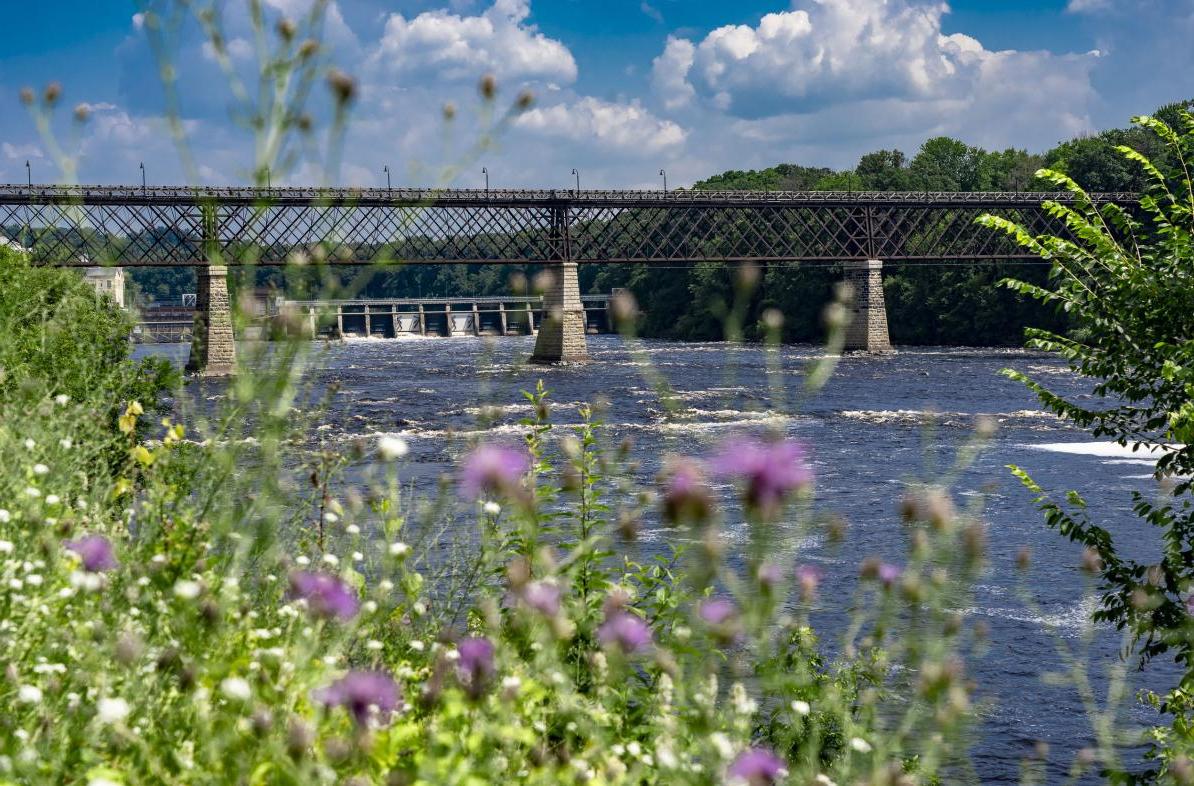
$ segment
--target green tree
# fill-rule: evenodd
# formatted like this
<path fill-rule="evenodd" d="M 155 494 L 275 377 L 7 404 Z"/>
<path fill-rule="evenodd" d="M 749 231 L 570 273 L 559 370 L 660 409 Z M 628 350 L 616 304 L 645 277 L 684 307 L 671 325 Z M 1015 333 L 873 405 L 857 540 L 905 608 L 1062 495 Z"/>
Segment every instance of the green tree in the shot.
<path fill-rule="evenodd" d="M 1075 180 L 1060 172 L 1044 171 L 1041 176 L 1074 195 L 1075 205 L 1047 204 L 1049 210 L 1069 226 L 1068 237 L 1032 236 L 1023 227 L 996 217 L 983 217 L 985 225 L 1005 231 L 1025 247 L 1052 263 L 1054 283 L 1052 288 L 1010 279 L 1008 287 L 1069 312 L 1079 328 L 1072 337 L 1039 328 L 1029 331 L 1029 346 L 1062 355 L 1074 371 L 1094 381 L 1096 400 L 1068 400 L 1017 372 L 1006 372 L 1030 387 L 1050 410 L 1099 436 L 1158 458 L 1155 472 L 1172 488 L 1158 499 L 1135 492 L 1133 510 L 1159 533 L 1151 557 L 1138 557 L 1141 543 L 1133 542 L 1130 555 L 1116 534 L 1096 524 L 1079 494 L 1071 491 L 1065 504 L 1054 500 L 1019 469 L 1016 474 L 1034 492 L 1050 526 L 1089 549 L 1088 563 L 1100 578 L 1101 605 L 1093 617 L 1129 631 L 1144 661 L 1169 652 L 1186 671 L 1177 687 L 1152 702 L 1173 717 L 1172 727 L 1153 733 L 1163 770 L 1179 756 L 1194 754 L 1194 535 L 1194 285 L 1194 180 L 1194 114 L 1178 112 L 1181 132 L 1154 118 L 1136 118 L 1139 128 L 1154 138 L 1149 144 L 1163 146 L 1174 168 L 1166 172 L 1132 145 L 1120 144 L 1115 151 L 1147 186 L 1138 211 L 1111 204 L 1095 204 Z"/>

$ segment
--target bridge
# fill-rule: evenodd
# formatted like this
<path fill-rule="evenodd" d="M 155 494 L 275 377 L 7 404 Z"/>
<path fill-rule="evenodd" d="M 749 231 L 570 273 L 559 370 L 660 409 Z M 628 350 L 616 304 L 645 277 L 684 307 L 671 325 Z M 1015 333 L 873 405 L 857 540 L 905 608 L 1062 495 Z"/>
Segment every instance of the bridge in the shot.
<path fill-rule="evenodd" d="M 933 193 L 489 190 L 128 187 L 0 185 L 0 233 L 25 246 L 36 263 L 66 266 L 192 266 L 198 268 L 198 299 L 189 370 L 210 374 L 231 373 L 235 356 L 226 278 L 229 266 L 455 264 L 544 264 L 554 271 L 532 359 L 538 362 L 580 361 L 586 357 L 584 311 L 577 280 L 577 264 L 739 262 L 841 262 L 856 296 L 845 348 L 880 352 L 890 348 L 882 288 L 883 263 L 908 264 L 938 260 L 979 261 L 1033 258 L 1005 236 L 974 224 L 979 215 L 990 212 L 1018 221 L 1034 233 L 1068 234 L 1064 223 L 1042 208 L 1042 201 L 1072 202 L 1070 194 L 1020 193 Z M 1135 203 L 1137 194 L 1101 194 L 1096 200 Z"/>

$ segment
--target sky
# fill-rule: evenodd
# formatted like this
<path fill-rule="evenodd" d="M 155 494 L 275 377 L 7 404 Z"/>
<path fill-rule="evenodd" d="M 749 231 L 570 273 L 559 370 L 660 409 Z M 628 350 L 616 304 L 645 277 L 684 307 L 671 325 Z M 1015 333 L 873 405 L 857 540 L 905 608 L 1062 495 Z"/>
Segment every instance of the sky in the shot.
<path fill-rule="evenodd" d="M 480 187 L 485 167 L 493 187 L 572 188 L 578 175 L 584 188 L 656 188 L 665 169 L 670 186 L 682 186 L 727 169 L 761 168 L 784 162 L 845 168 L 869 150 L 897 147 L 912 155 L 925 139 L 943 133 L 989 149 L 1022 148 L 1038 153 L 1071 136 L 1127 125 L 1129 118 L 1194 94 L 1194 0 L 604 0 L 325 0 L 318 69 L 305 105 L 316 131 L 287 140 L 270 176 L 272 184 L 384 186 L 388 167 L 392 185 Z M 247 183 L 269 145 L 252 129 L 259 93 L 261 52 L 280 45 L 274 28 L 281 18 L 296 20 L 303 39 L 314 0 L 263 0 L 265 35 L 258 37 L 246 0 L 214 2 L 224 55 L 222 59 L 194 12 L 170 1 L 0 0 L 14 7 L 0 66 L 0 182 L 25 182 L 28 160 L 34 182 L 140 183 L 142 163 L 149 184 Z M 344 137 L 329 135 L 333 101 L 322 74 L 334 67 L 353 77 L 356 89 Z M 61 83 L 62 97 L 42 129 L 18 96 L 28 86 L 39 95 L 50 82 Z M 499 86 L 491 106 L 478 96 L 478 79 L 489 73 Z M 499 121 L 525 91 L 534 97 L 530 108 Z M 173 73 L 177 103 L 168 100 L 162 73 Z M 160 21 L 151 37 L 146 14 Z M 445 120 L 444 105 L 454 106 L 454 120 Z"/>

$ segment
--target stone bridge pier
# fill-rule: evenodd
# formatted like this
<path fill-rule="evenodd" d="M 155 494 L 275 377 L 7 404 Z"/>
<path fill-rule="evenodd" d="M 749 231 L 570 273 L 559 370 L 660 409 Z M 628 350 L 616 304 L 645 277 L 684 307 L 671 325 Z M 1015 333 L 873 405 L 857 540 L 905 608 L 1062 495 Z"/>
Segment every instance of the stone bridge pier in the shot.
<path fill-rule="evenodd" d="M 532 363 L 545 364 L 573 362 L 585 362 L 588 358 L 585 334 L 586 326 L 585 314 L 579 291 L 577 266 L 575 262 L 566 261 L 552 264 L 548 269 L 553 273 L 552 282 L 543 294 L 543 319 L 539 327 L 534 351 L 530 359 Z"/>
<path fill-rule="evenodd" d="M 228 376 L 234 372 L 236 355 L 227 282 L 227 265 L 208 265 L 197 269 L 198 285 L 190 354 L 186 369 L 186 373 L 209 377 Z"/>
<path fill-rule="evenodd" d="M 846 329 L 843 349 L 847 351 L 888 352 L 892 350 L 889 335 L 882 281 L 882 262 L 878 260 L 849 260 L 844 263 L 845 280 L 853 289 L 853 301 L 850 307 L 850 321 Z"/>

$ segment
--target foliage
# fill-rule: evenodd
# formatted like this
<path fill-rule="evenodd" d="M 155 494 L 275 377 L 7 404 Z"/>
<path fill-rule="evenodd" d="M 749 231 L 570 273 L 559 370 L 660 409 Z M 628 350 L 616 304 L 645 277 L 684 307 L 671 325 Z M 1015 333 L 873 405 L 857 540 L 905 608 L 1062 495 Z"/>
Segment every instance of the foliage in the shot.
<path fill-rule="evenodd" d="M 1069 227 L 1069 237 L 1033 236 L 1023 228 L 998 217 L 984 217 L 986 225 L 1003 230 L 1052 265 L 1052 287 L 1009 279 L 1007 287 L 1065 310 L 1081 329 L 1073 338 L 1037 328 L 1029 331 L 1029 346 L 1062 355 L 1073 370 L 1095 382 L 1093 402 L 1067 400 L 1018 372 L 1006 372 L 1030 387 L 1050 410 L 1099 436 L 1157 458 L 1156 474 L 1166 483 L 1157 499 L 1134 493 L 1133 510 L 1158 531 L 1156 562 L 1132 557 L 1114 534 L 1098 524 L 1081 497 L 1072 491 L 1064 503 L 1055 501 L 1019 469 L 1016 474 L 1035 495 L 1050 527 L 1090 549 L 1089 566 L 1101 577 L 1102 603 L 1094 617 L 1130 631 L 1145 661 L 1169 652 L 1185 670 L 1181 683 L 1154 703 L 1173 716 L 1173 728 L 1157 733 L 1168 768 L 1179 756 L 1194 753 L 1190 732 L 1194 709 L 1189 697 L 1194 684 L 1194 510 L 1190 497 L 1194 472 L 1194 183 L 1194 115 L 1181 111 L 1176 128 L 1148 116 L 1136 119 L 1137 126 L 1155 137 L 1172 166 L 1166 170 L 1131 146 L 1120 145 L 1119 156 L 1139 170 L 1147 188 L 1138 210 L 1093 202 L 1075 181 L 1063 173 L 1046 170 L 1039 174 L 1075 196 L 1074 205 L 1048 204 L 1047 209 Z"/>

